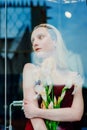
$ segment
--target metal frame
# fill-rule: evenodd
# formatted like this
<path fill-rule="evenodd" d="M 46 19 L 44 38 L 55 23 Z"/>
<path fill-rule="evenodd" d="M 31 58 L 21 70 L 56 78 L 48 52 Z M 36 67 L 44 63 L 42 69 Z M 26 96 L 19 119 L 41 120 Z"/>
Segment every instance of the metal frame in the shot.
<path fill-rule="evenodd" d="M 9 106 L 9 130 L 12 130 L 12 106 L 17 107 L 21 106 L 22 108 L 23 106 L 23 101 L 21 100 L 19 101 L 13 101 Z"/>

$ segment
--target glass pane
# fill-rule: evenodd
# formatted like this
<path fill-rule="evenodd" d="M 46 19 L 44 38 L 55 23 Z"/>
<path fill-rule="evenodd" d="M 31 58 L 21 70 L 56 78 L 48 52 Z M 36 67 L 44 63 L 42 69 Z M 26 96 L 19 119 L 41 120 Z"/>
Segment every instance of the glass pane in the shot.
<path fill-rule="evenodd" d="M 7 57 L 6 55 L 7 61 L 6 65 L 7 67 L 7 86 L 6 90 L 7 90 L 6 96 L 7 102 L 7 127 L 11 127 L 16 130 L 20 130 L 18 129 L 24 130 L 25 124 L 25 117 L 23 111 L 21 110 L 23 97 L 23 88 L 22 83 L 23 79 L 22 76 L 23 68 L 26 63 L 33 62 L 34 58 L 33 56 L 32 58 L 32 45 L 30 39 L 31 33 L 34 27 L 39 24 L 42 23 L 46 23 L 54 25 L 60 31 L 62 35 L 67 48 L 74 52 L 78 54 L 82 63 L 84 78 L 85 78 L 84 89 L 83 91 L 84 95 L 85 109 L 86 109 L 87 105 L 86 101 L 87 97 L 86 95 L 87 89 L 87 60 L 86 56 L 87 52 L 87 43 L 86 45 L 87 37 L 87 20 L 86 16 L 87 12 L 87 1 L 85 0 L 11 0 L 7 1 L 3 0 L 0 0 L 0 85 L 1 83 L 0 90 L 0 111 L 1 125 L 0 127 L 3 128 L 4 126 L 4 103 L 4 89 L 5 73 L 4 75 L 5 70 L 4 66 L 5 60 L 5 42 L 6 34 L 7 36 Z M 87 127 L 87 110 L 86 110 L 84 110 L 84 114 L 82 119 L 80 123 L 81 123 L 80 128 Z M 5 14 L 5 1 L 7 4 L 7 13 Z M 5 16 L 7 14 L 6 19 L 7 22 L 5 26 Z M 7 34 L 6 33 L 6 28 L 7 30 Z M 17 101 L 19 102 L 14 102 Z"/>

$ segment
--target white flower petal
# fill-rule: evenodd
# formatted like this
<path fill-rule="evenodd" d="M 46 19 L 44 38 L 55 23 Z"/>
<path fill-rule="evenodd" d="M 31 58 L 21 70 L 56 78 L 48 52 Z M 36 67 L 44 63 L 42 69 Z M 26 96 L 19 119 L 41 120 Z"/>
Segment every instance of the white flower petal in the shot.
<path fill-rule="evenodd" d="M 51 101 L 48 107 L 49 109 L 53 109 L 53 102 Z"/>

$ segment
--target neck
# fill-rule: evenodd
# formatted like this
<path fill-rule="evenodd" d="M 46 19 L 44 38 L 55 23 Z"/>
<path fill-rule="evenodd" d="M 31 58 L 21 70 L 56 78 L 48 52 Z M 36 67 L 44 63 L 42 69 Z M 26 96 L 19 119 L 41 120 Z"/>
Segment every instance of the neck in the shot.
<path fill-rule="evenodd" d="M 32 53 L 32 61 L 35 65 L 36 64 L 40 66 L 46 59 L 52 58 L 55 59 L 55 52 L 54 51 L 50 51 L 48 52 L 44 52 Z"/>
<path fill-rule="evenodd" d="M 40 52 L 37 52 L 36 54 L 38 58 L 42 58 L 43 59 L 54 56 L 55 52 L 54 51 L 42 52 L 44 51 Z"/>

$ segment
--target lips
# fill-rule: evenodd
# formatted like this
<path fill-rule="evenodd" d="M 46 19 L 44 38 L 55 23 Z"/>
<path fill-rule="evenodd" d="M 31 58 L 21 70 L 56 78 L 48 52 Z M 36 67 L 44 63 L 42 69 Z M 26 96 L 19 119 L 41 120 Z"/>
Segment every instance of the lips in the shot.
<path fill-rule="evenodd" d="M 35 51 L 40 51 L 41 48 L 36 48 Z"/>

